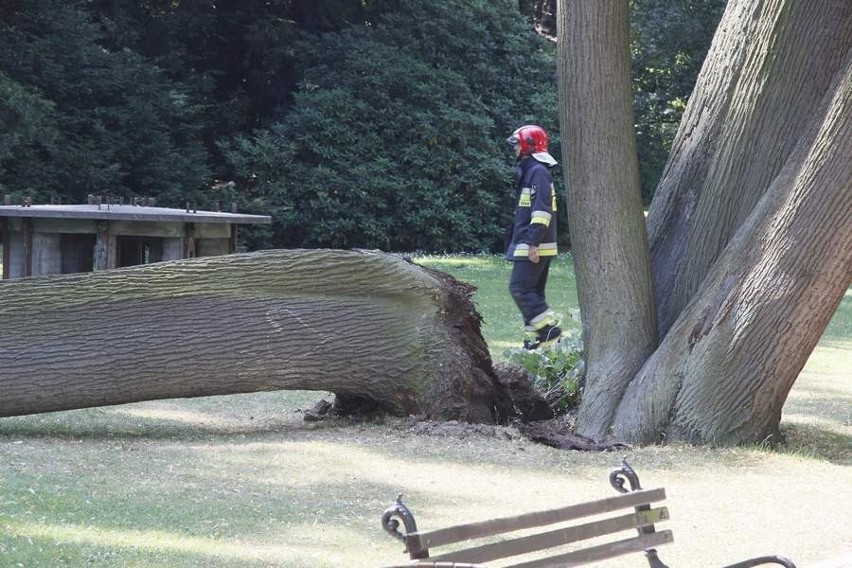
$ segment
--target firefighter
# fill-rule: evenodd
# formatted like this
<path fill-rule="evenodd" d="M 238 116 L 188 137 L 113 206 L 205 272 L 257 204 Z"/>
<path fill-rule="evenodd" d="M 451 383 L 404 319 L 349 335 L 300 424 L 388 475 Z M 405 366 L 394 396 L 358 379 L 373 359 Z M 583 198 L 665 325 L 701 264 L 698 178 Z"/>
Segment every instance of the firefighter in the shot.
<path fill-rule="evenodd" d="M 557 256 L 557 211 L 556 194 L 550 169 L 558 163 L 548 152 L 548 135 L 544 129 L 535 125 L 525 125 L 514 131 L 506 141 L 515 151 L 517 161 L 514 169 L 517 183 L 516 190 L 514 221 L 507 234 L 505 258 L 513 263 L 509 286 L 510 293 L 523 317 L 524 327 L 530 338 L 524 341 L 524 347 L 532 350 L 549 346 L 559 341 L 562 333 L 557 318 L 546 302 L 545 292 L 551 260 Z"/>

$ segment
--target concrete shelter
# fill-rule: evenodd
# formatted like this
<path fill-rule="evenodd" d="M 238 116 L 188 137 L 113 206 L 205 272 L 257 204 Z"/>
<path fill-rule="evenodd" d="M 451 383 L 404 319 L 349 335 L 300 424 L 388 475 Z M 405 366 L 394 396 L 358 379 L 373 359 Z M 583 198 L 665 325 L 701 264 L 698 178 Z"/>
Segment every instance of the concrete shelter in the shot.
<path fill-rule="evenodd" d="M 241 224 L 270 224 L 272 218 L 268 216 L 118 204 L 60 205 L 25 205 L 0 205 L 0 243 L 2 247 L 2 279 L 103 270 L 170 260 L 236 253 L 237 226 Z"/>

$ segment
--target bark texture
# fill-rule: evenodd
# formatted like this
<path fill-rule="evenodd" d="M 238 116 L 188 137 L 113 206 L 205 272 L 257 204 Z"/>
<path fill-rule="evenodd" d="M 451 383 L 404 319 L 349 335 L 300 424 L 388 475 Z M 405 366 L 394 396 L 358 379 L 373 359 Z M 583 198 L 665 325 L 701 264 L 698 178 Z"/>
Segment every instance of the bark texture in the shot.
<path fill-rule="evenodd" d="M 607 436 L 618 401 L 629 382 L 656 347 L 657 336 L 646 228 L 642 210 L 631 96 L 628 3 L 618 0 L 584 2 L 563 0 L 559 6 L 560 30 L 559 49 L 562 147 L 566 173 L 568 214 L 583 323 L 583 334 L 587 365 L 586 383 L 578 416 L 577 433 L 598 441 Z"/>
<path fill-rule="evenodd" d="M 650 444 L 667 440 L 729 444 L 762 442 L 776 435 L 786 396 L 852 281 L 852 2 L 841 0 L 809 2 L 730 0 L 684 116 L 648 219 L 648 233 L 661 343 L 636 371 L 637 348 L 648 335 L 622 306 L 644 306 L 646 286 L 623 277 L 620 271 L 637 260 L 611 244 L 625 238 L 646 245 L 629 224 L 640 208 L 613 197 L 608 185 L 618 178 L 607 170 L 634 168 L 624 151 L 624 140 L 633 140 L 633 132 L 618 128 L 630 114 L 608 90 L 628 95 L 616 58 L 623 50 L 609 30 L 616 18 L 612 3 L 562 0 L 560 7 L 560 76 L 570 215 L 589 373 L 577 431 L 599 438 L 606 427 L 594 422 L 596 412 L 611 424 L 617 440 Z M 618 405 L 614 414 L 606 415 L 606 398 Z M 627 270 L 642 274 L 642 261 Z M 634 344 L 624 346 L 633 328 Z"/>
<path fill-rule="evenodd" d="M 660 332 L 663 337 L 698 290 L 716 260 L 774 182 L 814 117 L 816 108 L 845 66 L 852 33 L 852 3 L 847 0 L 821 0 L 814 2 L 789 2 L 770 0 L 760 2 L 744 1 L 729 2 L 695 87 L 649 213 L 648 223 Z"/>
<path fill-rule="evenodd" d="M 664 319 L 673 321 L 664 342 L 632 382 L 619 407 L 613 427 L 619 439 L 648 443 L 675 439 L 695 442 L 756 443 L 775 435 L 786 396 L 852 281 L 852 3 L 841 0 L 799 3 L 734 1 L 729 6 L 705 69 L 686 117 L 651 222 L 660 305 L 666 305 Z"/>
<path fill-rule="evenodd" d="M 315 250 L 293 250 L 245 254 L 166 263 L 86 274 L 5 281 L 0 286 L 0 417 L 165 398 L 205 396 L 284 389 L 329 391 L 348 399 L 368 399 L 391 413 L 490 423 L 505 420 L 514 410 L 511 395 L 495 375 L 470 297 L 473 288 L 390 255 L 374 252 Z"/>

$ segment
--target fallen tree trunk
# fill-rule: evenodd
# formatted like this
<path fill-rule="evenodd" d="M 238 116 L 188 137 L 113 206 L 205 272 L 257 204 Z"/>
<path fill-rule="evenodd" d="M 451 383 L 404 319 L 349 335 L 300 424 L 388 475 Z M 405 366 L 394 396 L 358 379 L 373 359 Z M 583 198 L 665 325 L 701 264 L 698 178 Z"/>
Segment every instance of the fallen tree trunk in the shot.
<path fill-rule="evenodd" d="M 518 408 L 509 390 L 498 378 L 479 329 L 480 319 L 469 297 L 474 289 L 445 275 L 416 266 L 397 256 L 365 251 L 295 250 L 243 254 L 173 262 L 101 272 L 6 281 L 0 287 L 0 417 L 159 399 L 231 394 L 283 389 L 328 391 L 348 400 L 366 400 L 393 414 L 489 423 L 504 422 Z"/>

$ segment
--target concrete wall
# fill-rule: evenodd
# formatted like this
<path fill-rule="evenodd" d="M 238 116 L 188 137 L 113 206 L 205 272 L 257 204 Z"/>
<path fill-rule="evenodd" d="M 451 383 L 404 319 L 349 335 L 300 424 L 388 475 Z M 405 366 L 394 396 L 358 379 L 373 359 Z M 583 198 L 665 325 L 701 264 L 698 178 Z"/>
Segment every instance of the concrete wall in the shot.
<path fill-rule="evenodd" d="M 8 274 L 10 278 L 18 278 L 23 276 L 24 260 L 24 246 L 23 233 L 19 232 L 9 232 L 9 243 L 8 241 L 9 252 L 8 256 L 9 260 Z"/>
<path fill-rule="evenodd" d="M 179 223 L 139 222 L 123 221 L 111 221 L 109 234 L 119 236 L 161 237 L 172 238 L 183 238 L 185 233 L 185 223 Z"/>
<path fill-rule="evenodd" d="M 34 231 L 32 241 L 33 245 L 32 264 L 32 276 L 39 276 L 62 273 L 62 258 L 60 244 L 60 233 L 43 233 Z"/>
<path fill-rule="evenodd" d="M 97 225 L 95 220 L 83 219 L 47 219 L 33 218 L 33 232 L 48 233 L 92 234 L 97 233 Z M 20 226 L 21 219 L 10 219 L 13 222 L 17 221 Z"/>
<path fill-rule="evenodd" d="M 181 236 L 177 238 L 163 238 L 163 249 L 162 260 L 165 261 L 183 259 L 184 240 Z"/>
<path fill-rule="evenodd" d="M 198 239 L 196 242 L 196 257 L 203 257 L 223 255 L 229 254 L 230 250 L 230 239 Z"/>
<path fill-rule="evenodd" d="M 229 239 L 231 234 L 231 224 L 195 224 L 194 226 L 196 238 L 205 239 Z"/>

